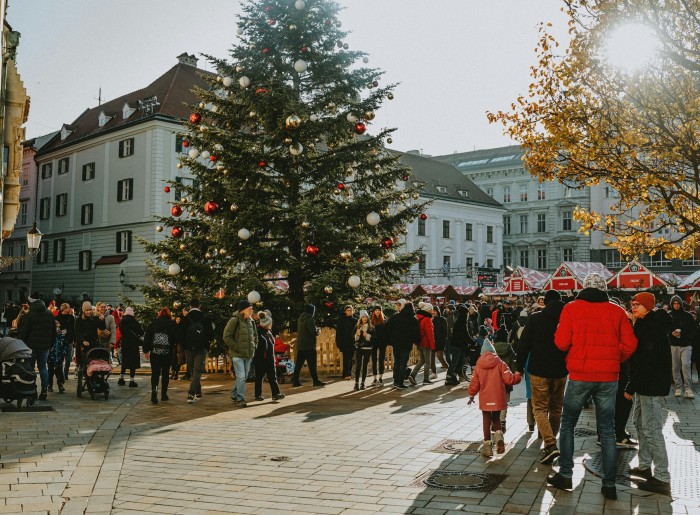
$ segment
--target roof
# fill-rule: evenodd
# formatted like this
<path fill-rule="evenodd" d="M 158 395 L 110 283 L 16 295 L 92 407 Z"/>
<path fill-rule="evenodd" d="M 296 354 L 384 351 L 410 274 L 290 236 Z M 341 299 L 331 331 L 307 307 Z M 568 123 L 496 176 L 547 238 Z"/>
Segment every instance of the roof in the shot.
<path fill-rule="evenodd" d="M 451 165 L 434 159 L 410 153 L 394 152 L 401 155 L 399 161 L 403 164 L 411 168 L 411 182 L 418 181 L 422 183 L 421 193 L 434 198 L 441 198 L 469 203 L 476 203 L 499 208 L 504 207 L 480 189 L 477 185 Z M 438 191 L 437 186 L 446 187 L 445 193 Z M 467 191 L 467 196 L 463 197 L 458 191 Z"/>
<path fill-rule="evenodd" d="M 513 275 L 521 277 L 527 282 L 529 286 L 536 290 L 542 288 L 549 278 L 551 274 L 524 267 L 518 266 L 515 271 Z"/>
<path fill-rule="evenodd" d="M 698 289 L 700 286 L 700 270 L 697 271 L 683 279 L 678 286 L 679 289 Z"/>
<path fill-rule="evenodd" d="M 92 108 L 87 109 L 71 123 L 63 126 L 72 131 L 63 142 L 56 134 L 51 140 L 39 153 L 42 154 L 68 146 L 82 140 L 100 135 L 156 115 L 162 115 L 182 120 L 187 119 L 191 111 L 190 106 L 199 100 L 193 91 L 195 85 L 204 88 L 209 87 L 202 76 L 209 73 L 190 65 L 178 63 L 147 86 Z M 138 102 L 156 96 L 158 104 L 150 111 L 139 106 Z M 102 111 L 107 115 L 116 114 L 107 123 L 99 127 L 99 116 Z M 122 117 L 123 106 L 128 103 L 135 111 L 126 119 Z"/>
<path fill-rule="evenodd" d="M 23 146 L 32 148 L 37 151 L 41 150 L 53 137 L 59 133 L 59 131 L 53 131 L 53 132 L 27 140 L 21 143 Z"/>
<path fill-rule="evenodd" d="M 640 291 L 654 286 L 659 287 L 667 287 L 668 285 L 665 280 L 646 267 L 636 260 L 632 260 L 608 280 L 608 285 L 610 288 L 619 289 L 627 291 Z"/>
<path fill-rule="evenodd" d="M 506 168 L 512 166 L 522 166 L 522 157 L 525 153 L 518 144 L 512 146 L 500 147 L 496 148 L 479 150 L 470 152 L 464 152 L 438 156 L 434 156 L 433 159 L 452 164 L 463 172 L 480 169 Z"/>

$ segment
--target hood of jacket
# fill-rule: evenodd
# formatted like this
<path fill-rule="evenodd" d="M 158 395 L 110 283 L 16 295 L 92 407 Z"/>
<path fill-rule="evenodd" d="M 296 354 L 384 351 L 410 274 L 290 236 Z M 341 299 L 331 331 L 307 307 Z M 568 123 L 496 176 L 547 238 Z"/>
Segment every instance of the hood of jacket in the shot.
<path fill-rule="evenodd" d="M 675 295 L 670 299 L 669 304 L 670 306 L 672 311 L 680 311 L 683 310 L 683 302 L 680 296 L 676 295 Z M 680 306 L 677 310 L 673 307 L 673 302 L 678 302 Z"/>
<path fill-rule="evenodd" d="M 33 313 L 43 312 L 47 310 L 46 306 L 42 300 L 35 300 L 30 304 L 29 308 L 29 312 L 35 312 Z"/>
<path fill-rule="evenodd" d="M 575 300 L 581 300 L 589 302 L 608 302 L 609 298 L 607 292 L 600 290 L 596 288 L 585 288 L 580 291 Z"/>
<path fill-rule="evenodd" d="M 431 313 L 421 309 L 420 309 L 415 312 L 416 317 L 424 317 L 433 318 Z"/>
<path fill-rule="evenodd" d="M 542 315 L 552 319 L 558 320 L 560 316 L 565 304 L 560 300 L 550 300 L 541 311 Z"/>
<path fill-rule="evenodd" d="M 413 308 L 413 306 L 407 305 L 403 307 L 399 313 L 401 316 L 413 318 L 415 316 L 415 312 Z"/>
<path fill-rule="evenodd" d="M 490 352 L 486 352 L 480 356 L 478 360 L 477 365 L 478 366 L 485 369 L 491 369 L 496 367 L 501 361 L 497 354 Z"/>

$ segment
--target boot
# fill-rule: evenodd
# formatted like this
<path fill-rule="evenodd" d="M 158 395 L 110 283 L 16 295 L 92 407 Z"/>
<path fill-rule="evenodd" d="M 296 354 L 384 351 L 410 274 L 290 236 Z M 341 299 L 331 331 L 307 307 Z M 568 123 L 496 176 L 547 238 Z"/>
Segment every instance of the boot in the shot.
<path fill-rule="evenodd" d="M 482 444 L 480 448 L 480 451 L 483 457 L 492 457 L 493 455 L 492 443 L 491 440 L 485 440 Z"/>
<path fill-rule="evenodd" d="M 157 388 L 153 388 L 152 390 L 151 397 L 151 403 L 156 404 L 158 403 Z"/>
<path fill-rule="evenodd" d="M 496 450 L 498 454 L 503 454 L 505 451 L 505 446 L 503 437 L 503 433 L 501 430 L 497 430 L 494 434 L 494 438 L 496 446 Z"/>
<path fill-rule="evenodd" d="M 169 399 L 168 394 L 167 396 L 167 392 L 164 388 L 161 393 L 161 400 L 164 401 L 168 401 Z"/>

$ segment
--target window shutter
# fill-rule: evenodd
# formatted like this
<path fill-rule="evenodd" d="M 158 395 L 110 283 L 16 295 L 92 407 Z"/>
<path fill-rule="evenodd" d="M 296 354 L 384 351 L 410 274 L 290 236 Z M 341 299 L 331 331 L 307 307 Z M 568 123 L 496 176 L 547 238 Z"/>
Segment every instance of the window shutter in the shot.
<path fill-rule="evenodd" d="M 63 262 L 65 259 L 65 253 L 66 241 L 64 238 L 62 241 L 60 257 L 60 262 Z"/>
<path fill-rule="evenodd" d="M 129 186 L 128 190 L 129 194 L 127 200 L 130 200 L 134 198 L 134 192 L 133 188 L 134 180 L 132 179 L 128 179 L 128 186 Z"/>
<path fill-rule="evenodd" d="M 180 200 L 182 196 L 182 192 L 180 188 L 176 186 L 175 195 L 175 200 L 178 201 Z M 178 184 L 182 184 L 182 177 L 176 177 L 174 181 Z"/>
<path fill-rule="evenodd" d="M 82 180 L 85 181 L 86 181 L 86 177 L 87 165 L 83 165 L 82 170 Z"/>
<path fill-rule="evenodd" d="M 118 184 L 118 199 L 117 199 L 120 203 L 123 199 L 123 181 L 119 181 Z"/>
<path fill-rule="evenodd" d="M 116 235 L 116 252 L 119 253 L 123 251 L 121 248 L 121 232 L 117 232 Z"/>
<path fill-rule="evenodd" d="M 119 157 L 124 157 L 124 141 L 120 141 L 119 144 Z"/>
<path fill-rule="evenodd" d="M 57 216 L 61 215 L 60 214 L 60 195 L 56 197 L 55 214 Z"/>
<path fill-rule="evenodd" d="M 58 240 L 54 240 L 53 258 L 53 262 L 57 262 L 58 260 L 58 246 L 59 244 Z"/>
<path fill-rule="evenodd" d="M 127 231 L 128 240 L 127 243 L 127 247 L 126 251 L 129 252 L 133 251 L 132 250 L 132 231 Z"/>

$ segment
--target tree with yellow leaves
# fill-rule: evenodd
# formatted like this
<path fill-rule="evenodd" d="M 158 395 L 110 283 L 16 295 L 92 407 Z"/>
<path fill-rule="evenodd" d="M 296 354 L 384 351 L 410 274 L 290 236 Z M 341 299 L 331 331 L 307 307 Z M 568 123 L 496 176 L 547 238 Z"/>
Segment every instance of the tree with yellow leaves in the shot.
<path fill-rule="evenodd" d="M 569 44 L 565 49 L 552 34 L 551 24 L 541 23 L 537 49 L 538 65 L 531 67 L 532 83 L 527 94 L 519 96 L 508 111 L 488 112 L 491 123 L 502 123 L 507 133 L 527 150 L 523 161 L 530 172 L 542 180 L 557 180 L 574 188 L 606 182 L 619 193 L 607 214 L 578 208 L 573 215 L 580 222 L 582 231 L 600 230 L 610 236 L 611 243 L 622 255 L 631 257 L 663 251 L 668 258 L 688 257 L 700 244 L 700 36 L 700 0 L 564 0 L 564 6 L 569 18 Z M 609 59 L 611 35 L 622 27 L 642 27 L 656 39 L 656 51 L 644 67 L 633 70 L 618 66 Z M 621 43 L 642 47 L 641 38 Z"/>

